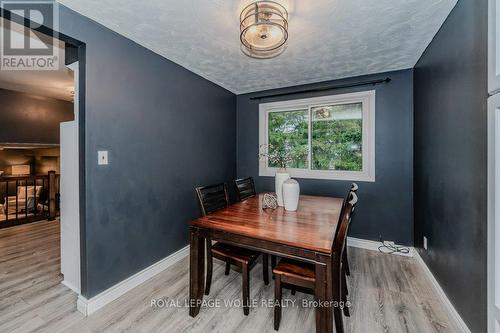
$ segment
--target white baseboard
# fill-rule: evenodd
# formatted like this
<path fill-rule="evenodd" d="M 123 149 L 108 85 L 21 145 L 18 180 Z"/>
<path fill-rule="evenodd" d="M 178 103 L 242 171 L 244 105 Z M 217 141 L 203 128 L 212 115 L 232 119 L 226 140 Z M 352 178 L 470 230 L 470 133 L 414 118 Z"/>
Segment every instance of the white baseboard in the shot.
<path fill-rule="evenodd" d="M 471 332 L 459 314 L 454 307 L 437 281 L 428 267 L 419 254 L 417 250 L 412 247 L 408 247 L 410 251 L 408 254 L 400 253 L 395 253 L 393 254 L 405 256 L 414 257 L 422 269 L 436 291 L 437 295 L 441 299 L 450 315 L 450 316 L 456 323 L 459 328 L 465 333 L 469 333 Z M 378 249 L 381 244 L 380 242 L 355 238 L 349 237 L 347 241 L 348 246 L 353 247 L 376 251 L 380 251 Z"/>
<path fill-rule="evenodd" d="M 189 255 L 189 246 L 187 246 L 139 272 L 106 290 L 95 296 L 90 299 L 87 299 L 80 295 L 77 301 L 77 310 L 87 316 L 115 300 L 129 291 L 143 283 Z"/>
<path fill-rule="evenodd" d="M 350 247 L 360 248 L 369 250 L 378 251 L 379 251 L 379 247 L 383 244 L 380 242 L 350 237 L 348 237 L 347 241 L 347 245 Z M 404 253 L 398 252 L 392 253 L 395 255 L 399 255 L 403 256 L 412 257 L 415 251 L 413 247 L 411 247 L 403 246 L 409 249 L 409 253 Z"/>
<path fill-rule="evenodd" d="M 87 316 L 115 300 L 124 294 L 148 280 L 189 255 L 189 246 L 187 246 L 154 264 L 95 296 L 90 299 L 87 299 L 80 295 L 77 301 L 77 310 Z M 441 287 L 417 251 L 413 248 L 409 246 L 410 254 L 396 253 L 393 254 L 411 257 L 415 258 L 421 267 L 435 289 L 440 299 L 442 300 L 450 314 L 451 318 L 455 320 L 458 326 L 466 333 L 471 332 L 449 300 Z M 374 241 L 348 237 L 348 246 L 370 250 L 377 251 L 381 243 Z"/>
<path fill-rule="evenodd" d="M 437 294 L 444 304 L 449 313 L 451 317 L 456 323 L 459 328 L 465 333 L 469 333 L 471 332 L 461 317 L 452 304 L 428 267 L 424 261 L 421 257 L 417 250 L 414 250 L 414 256 L 415 258 L 422 268 L 425 274 L 433 286 L 437 293 Z"/>

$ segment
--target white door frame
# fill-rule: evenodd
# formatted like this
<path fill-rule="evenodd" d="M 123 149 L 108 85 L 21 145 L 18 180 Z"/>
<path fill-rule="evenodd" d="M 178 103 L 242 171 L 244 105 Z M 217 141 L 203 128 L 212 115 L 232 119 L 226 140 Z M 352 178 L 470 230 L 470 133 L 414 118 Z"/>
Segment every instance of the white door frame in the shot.
<path fill-rule="evenodd" d="M 500 0 L 489 0 L 488 5 L 488 90 L 490 97 L 488 101 L 488 179 L 488 210 L 487 247 L 487 324 L 488 333 L 500 333 L 500 229 L 500 209 L 496 209 L 500 206 L 500 49 Z"/>
<path fill-rule="evenodd" d="M 488 228 L 487 232 L 488 242 L 488 286 L 487 290 L 488 308 L 488 333 L 500 333 L 500 266 L 500 209 L 496 209 L 500 206 L 500 195 L 497 191 L 500 187 L 500 94 L 496 94 L 488 99 Z"/>
<path fill-rule="evenodd" d="M 79 81 L 79 61 L 66 66 L 74 72 L 74 121 L 61 123 L 60 127 L 61 133 L 61 140 L 60 144 L 61 150 L 61 176 L 60 180 L 61 204 L 60 210 L 61 262 L 61 272 L 64 277 L 62 283 L 80 295 L 81 294 L 80 235 L 80 209 L 79 172 Z"/>

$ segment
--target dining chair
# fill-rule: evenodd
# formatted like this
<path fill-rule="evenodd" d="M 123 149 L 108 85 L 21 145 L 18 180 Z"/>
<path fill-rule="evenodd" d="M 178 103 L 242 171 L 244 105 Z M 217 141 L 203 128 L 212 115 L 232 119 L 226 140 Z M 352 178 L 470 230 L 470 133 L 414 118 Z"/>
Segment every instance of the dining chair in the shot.
<path fill-rule="evenodd" d="M 255 187 L 253 177 L 248 177 L 246 178 L 245 178 L 234 180 L 234 184 L 236 189 L 237 199 L 238 201 L 242 201 L 248 198 L 252 197 L 256 195 Z"/>
<path fill-rule="evenodd" d="M 309 292 L 314 291 L 316 280 L 315 267 L 313 264 L 285 258 L 281 260 L 273 270 L 275 277 L 274 330 L 279 330 L 282 313 L 281 305 L 283 285 L 290 285 L 302 288 Z M 345 295 L 342 295 L 342 275 L 345 274 L 342 262 L 342 253 L 344 252 L 348 229 L 358 198 L 355 192 L 350 192 L 349 199 L 342 209 L 332 246 L 332 259 L 333 301 L 341 300 L 345 302 Z M 335 323 L 337 333 L 343 333 L 343 319 L 340 307 L 333 307 Z M 343 309 L 345 315 L 348 309 L 345 305 Z"/>
<path fill-rule="evenodd" d="M 208 295 L 210 291 L 213 269 L 213 259 L 214 257 L 225 262 L 225 275 L 229 275 L 230 271 L 231 265 L 235 265 L 241 269 L 242 275 L 242 280 L 243 310 L 245 315 L 249 315 L 249 274 L 250 270 L 254 265 L 260 253 L 258 252 L 239 247 L 221 242 L 212 243 L 211 239 L 206 239 L 207 270 L 205 288 L 205 294 Z M 201 210 L 203 216 L 206 216 L 221 209 L 228 207 L 229 203 L 226 184 L 225 183 L 196 188 L 196 190 Z M 268 268 L 268 258 L 266 254 L 263 257 L 263 276 L 265 285 L 269 285 Z"/>
<path fill-rule="evenodd" d="M 343 270 L 344 274 L 342 274 L 342 297 L 343 301 L 347 301 L 347 295 L 349 294 L 347 280 L 347 276 L 351 276 L 348 260 L 347 247 L 348 249 L 347 241 L 345 241 L 344 248 L 342 258 L 342 262 Z M 349 200 L 351 192 L 353 192 L 357 195 L 358 186 L 356 183 L 352 183 L 350 188 L 343 202 L 342 210 L 346 204 Z M 343 313 L 347 316 L 351 316 L 348 308 L 345 308 Z M 352 216 L 351 219 L 352 221 Z"/>
<path fill-rule="evenodd" d="M 345 247 L 343 254 L 344 253 L 342 260 L 345 267 L 345 271 L 347 276 L 350 276 L 350 270 L 348 261 L 347 248 L 347 241 Z M 353 192 L 357 194 L 358 186 L 356 183 L 352 183 L 351 186 L 351 187 L 347 194 L 345 200 L 344 198 L 343 206 L 344 208 L 344 206 L 348 200 L 351 192 Z"/>
<path fill-rule="evenodd" d="M 234 183 L 236 190 L 237 201 L 243 201 L 251 197 L 256 196 L 256 192 L 253 177 L 248 177 L 235 180 L 234 179 Z M 277 257 L 271 254 L 271 270 L 276 266 Z M 264 261 L 268 262 L 269 260 L 267 254 L 263 254 Z M 274 280 L 274 275 L 273 278 Z"/>

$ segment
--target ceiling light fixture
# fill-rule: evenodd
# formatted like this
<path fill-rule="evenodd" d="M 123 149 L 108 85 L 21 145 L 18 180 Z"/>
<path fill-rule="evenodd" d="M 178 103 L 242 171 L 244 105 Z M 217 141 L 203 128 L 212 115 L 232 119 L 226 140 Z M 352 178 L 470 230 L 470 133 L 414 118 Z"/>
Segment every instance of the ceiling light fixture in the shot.
<path fill-rule="evenodd" d="M 240 40 L 242 44 L 242 51 L 247 55 L 254 58 L 263 59 L 275 57 L 283 52 L 288 38 L 288 11 L 280 4 L 273 1 L 255 1 L 243 9 L 240 16 Z"/>

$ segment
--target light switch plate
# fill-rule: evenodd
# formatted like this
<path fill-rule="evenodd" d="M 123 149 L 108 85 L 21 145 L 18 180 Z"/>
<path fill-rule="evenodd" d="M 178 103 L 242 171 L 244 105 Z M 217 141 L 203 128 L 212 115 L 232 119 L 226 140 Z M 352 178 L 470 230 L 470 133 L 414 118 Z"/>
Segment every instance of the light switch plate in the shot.
<path fill-rule="evenodd" d="M 98 165 L 108 165 L 108 151 L 98 151 Z"/>

